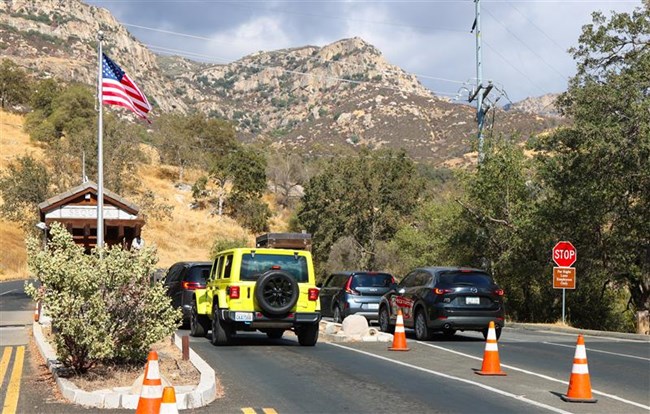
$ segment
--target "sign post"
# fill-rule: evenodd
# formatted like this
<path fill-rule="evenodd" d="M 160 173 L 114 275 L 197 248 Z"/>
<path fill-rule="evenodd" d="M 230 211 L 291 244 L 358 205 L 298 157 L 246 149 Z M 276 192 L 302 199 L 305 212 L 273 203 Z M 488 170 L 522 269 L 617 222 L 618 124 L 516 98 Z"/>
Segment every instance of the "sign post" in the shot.
<path fill-rule="evenodd" d="M 559 241 L 554 247 L 552 253 L 552 257 L 557 266 L 553 268 L 553 288 L 558 289 L 562 289 L 562 323 L 565 324 L 565 315 L 566 289 L 575 289 L 576 273 L 575 268 L 571 267 L 575 262 L 577 258 L 577 251 L 570 241 Z"/>

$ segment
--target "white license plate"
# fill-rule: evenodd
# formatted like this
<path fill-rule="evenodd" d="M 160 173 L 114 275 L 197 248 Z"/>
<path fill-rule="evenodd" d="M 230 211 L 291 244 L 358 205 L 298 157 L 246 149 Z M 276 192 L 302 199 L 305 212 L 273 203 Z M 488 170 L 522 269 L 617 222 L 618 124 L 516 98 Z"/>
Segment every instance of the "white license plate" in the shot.
<path fill-rule="evenodd" d="M 377 310 L 379 305 L 380 304 L 373 303 L 369 303 L 371 304 L 367 304 L 368 308 L 368 309 L 373 310 Z"/>
<path fill-rule="evenodd" d="M 466 304 L 476 305 L 480 304 L 480 298 L 478 297 L 466 297 Z"/>
<path fill-rule="evenodd" d="M 235 312 L 235 321 L 245 322 L 249 322 L 253 321 L 253 314 L 250 312 Z"/>

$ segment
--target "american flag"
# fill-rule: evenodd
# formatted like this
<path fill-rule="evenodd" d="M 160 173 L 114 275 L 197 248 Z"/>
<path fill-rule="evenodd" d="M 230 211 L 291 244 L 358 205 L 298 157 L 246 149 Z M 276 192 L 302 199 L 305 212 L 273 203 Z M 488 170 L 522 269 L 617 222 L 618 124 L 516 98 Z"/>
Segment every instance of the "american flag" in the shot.
<path fill-rule="evenodd" d="M 146 115 L 152 108 L 145 96 L 120 67 L 104 54 L 102 54 L 102 99 L 104 104 L 123 106 L 133 111 L 140 117 L 147 120 Z"/>

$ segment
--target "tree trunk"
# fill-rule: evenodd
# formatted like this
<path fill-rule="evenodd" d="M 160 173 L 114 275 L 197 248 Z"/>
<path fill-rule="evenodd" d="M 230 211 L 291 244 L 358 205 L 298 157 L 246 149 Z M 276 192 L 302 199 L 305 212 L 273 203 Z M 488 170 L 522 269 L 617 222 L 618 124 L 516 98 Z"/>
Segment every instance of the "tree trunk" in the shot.
<path fill-rule="evenodd" d="M 646 310 L 642 311 L 638 311 L 636 314 L 636 322 L 637 334 L 650 335 L 650 311 Z"/>

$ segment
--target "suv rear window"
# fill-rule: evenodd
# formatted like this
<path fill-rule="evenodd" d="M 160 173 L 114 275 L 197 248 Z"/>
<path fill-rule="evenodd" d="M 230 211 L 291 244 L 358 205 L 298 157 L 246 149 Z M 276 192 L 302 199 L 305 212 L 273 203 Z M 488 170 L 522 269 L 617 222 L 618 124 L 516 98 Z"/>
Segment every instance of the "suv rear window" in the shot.
<path fill-rule="evenodd" d="M 351 284 L 351 288 L 364 287 L 389 287 L 393 280 L 392 275 L 388 274 L 356 274 L 353 279 Z"/>
<path fill-rule="evenodd" d="M 308 278 L 307 261 L 305 256 L 261 254 L 257 253 L 255 254 L 246 254 L 242 255 L 242 263 L 240 273 L 240 280 L 253 281 L 257 280 L 259 276 L 269 270 L 276 269 L 289 273 L 298 283 L 308 282 Z"/>
<path fill-rule="evenodd" d="M 489 274 L 477 272 L 446 272 L 439 275 L 440 284 L 449 285 L 483 286 L 489 286 L 493 284 L 492 278 Z"/>
<path fill-rule="evenodd" d="M 206 265 L 204 266 L 194 266 L 188 269 L 188 271 L 184 278 L 185 281 L 191 282 L 195 282 L 205 284 L 205 283 L 209 276 L 211 268 L 211 265 Z"/>

